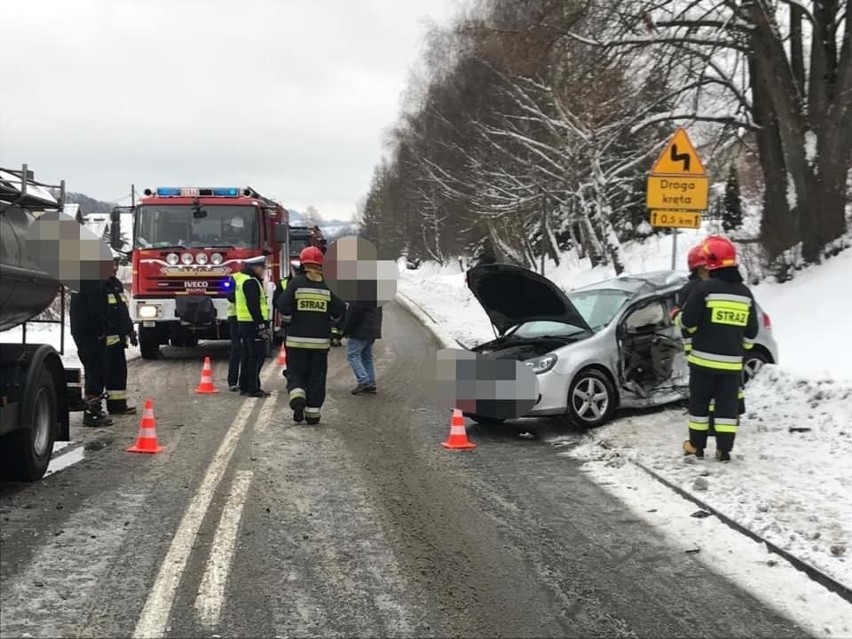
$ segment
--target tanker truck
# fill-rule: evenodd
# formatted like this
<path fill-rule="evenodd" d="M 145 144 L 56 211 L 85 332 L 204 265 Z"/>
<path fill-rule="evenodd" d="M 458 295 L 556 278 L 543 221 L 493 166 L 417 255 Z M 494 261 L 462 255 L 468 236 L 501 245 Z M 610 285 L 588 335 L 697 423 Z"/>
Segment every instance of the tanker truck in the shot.
<path fill-rule="evenodd" d="M 36 481 L 44 476 L 52 456 L 54 441 L 70 441 L 69 413 L 86 409 L 81 385 L 82 375 L 80 369 L 64 367 L 60 353 L 50 344 L 26 343 L 26 325 L 50 306 L 61 293 L 62 306 L 61 311 L 62 341 L 59 349 L 64 352 L 64 284 L 35 263 L 27 242 L 27 234 L 45 211 L 61 210 L 64 200 L 64 180 L 61 185 L 58 199 L 53 196 L 48 185 L 36 183 L 25 164 L 21 172 L 0 168 L 0 333 L 22 325 L 21 343 L 0 343 L 0 474 L 5 479 L 16 481 Z"/>

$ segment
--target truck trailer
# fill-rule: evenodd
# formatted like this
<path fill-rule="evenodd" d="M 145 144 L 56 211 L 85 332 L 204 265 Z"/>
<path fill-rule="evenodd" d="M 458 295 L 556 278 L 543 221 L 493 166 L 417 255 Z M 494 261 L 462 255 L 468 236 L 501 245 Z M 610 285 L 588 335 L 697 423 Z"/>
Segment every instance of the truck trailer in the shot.
<path fill-rule="evenodd" d="M 61 357 L 64 353 L 65 286 L 33 261 L 27 250 L 27 232 L 45 211 L 62 210 L 64 202 L 64 180 L 58 188 L 35 182 L 32 174 L 24 164 L 21 171 L 0 168 L 0 332 L 22 326 L 21 343 L 0 343 L 0 474 L 5 479 L 16 481 L 36 481 L 44 476 L 52 455 L 54 442 L 70 440 L 70 412 L 85 410 L 81 369 L 65 367 Z M 62 329 L 59 352 L 50 344 L 26 343 L 26 326 L 57 299 L 58 294 L 61 300 L 60 319 L 55 321 Z M 61 191 L 58 200 L 49 190 L 57 188 Z M 48 323 L 54 320 L 34 320 Z"/>

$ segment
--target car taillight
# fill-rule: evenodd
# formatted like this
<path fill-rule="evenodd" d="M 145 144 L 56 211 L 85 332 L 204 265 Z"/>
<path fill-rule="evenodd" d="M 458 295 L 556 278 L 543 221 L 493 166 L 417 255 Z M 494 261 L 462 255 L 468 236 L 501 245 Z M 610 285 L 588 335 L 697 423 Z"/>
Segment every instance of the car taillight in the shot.
<path fill-rule="evenodd" d="M 769 329 L 771 329 L 772 325 L 770 317 L 767 313 L 763 312 L 763 324 L 764 328 Z"/>

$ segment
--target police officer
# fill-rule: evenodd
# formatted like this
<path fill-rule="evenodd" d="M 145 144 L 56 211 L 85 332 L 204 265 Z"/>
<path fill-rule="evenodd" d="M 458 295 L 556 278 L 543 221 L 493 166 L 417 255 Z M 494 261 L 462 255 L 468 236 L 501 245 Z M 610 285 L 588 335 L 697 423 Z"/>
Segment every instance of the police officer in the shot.
<path fill-rule="evenodd" d="M 722 237 L 712 236 L 701 243 L 709 278 L 698 283 L 691 292 L 684 307 L 681 319 L 682 325 L 692 338 L 692 347 L 687 357 L 690 368 L 689 439 L 682 444 L 685 454 L 703 457 L 710 420 L 710 404 L 715 400 L 714 428 L 716 435 L 716 459 L 725 462 L 729 461 L 739 423 L 738 408 L 738 396 L 741 385 L 744 355 L 753 345 L 759 329 L 754 299 L 737 268 L 736 250 L 731 242 Z"/>
<path fill-rule="evenodd" d="M 331 325 L 340 321 L 345 312 L 345 302 L 330 290 L 322 275 L 323 252 L 315 247 L 306 247 L 300 254 L 301 265 L 305 268 L 305 273 L 295 276 L 289 283 L 286 289 L 278 298 L 277 308 L 285 325 L 285 343 L 288 355 L 287 384 L 289 401 L 295 423 L 306 422 L 313 425 L 319 423 L 326 392 L 327 361 L 331 338 Z"/>
<path fill-rule="evenodd" d="M 239 334 L 242 346 L 242 356 L 240 365 L 239 380 L 240 395 L 253 397 L 268 397 L 269 393 L 262 390 L 260 386 L 260 370 L 263 364 L 269 339 L 269 307 L 262 277 L 265 270 L 266 256 L 260 256 L 245 261 L 243 270 L 233 276 L 235 283 L 235 303 Z"/>
<path fill-rule="evenodd" d="M 106 347 L 107 373 L 105 379 L 105 388 L 108 395 L 106 405 L 110 415 L 132 414 L 136 413 L 136 407 L 127 404 L 127 369 L 126 352 L 128 339 L 133 346 L 138 346 L 138 338 L 130 316 L 123 284 L 117 277 L 119 257 L 115 256 L 113 276 L 108 279 L 105 285 L 106 301 Z"/>
<path fill-rule="evenodd" d="M 83 417 L 83 425 L 93 427 L 112 425 L 113 421 L 103 410 L 101 402 L 105 388 L 105 373 L 107 368 L 106 337 L 106 299 L 104 282 L 84 282 L 79 291 L 70 295 L 69 316 L 72 336 L 77 348 L 78 355 L 84 370 L 84 392 L 87 405 Z"/>
<path fill-rule="evenodd" d="M 227 281 L 226 285 L 228 290 L 227 301 L 227 320 L 229 328 L 230 346 L 227 382 L 230 392 L 240 391 L 239 380 L 240 365 L 242 357 L 242 345 L 240 337 L 236 308 L 236 283 L 232 275 Z"/>

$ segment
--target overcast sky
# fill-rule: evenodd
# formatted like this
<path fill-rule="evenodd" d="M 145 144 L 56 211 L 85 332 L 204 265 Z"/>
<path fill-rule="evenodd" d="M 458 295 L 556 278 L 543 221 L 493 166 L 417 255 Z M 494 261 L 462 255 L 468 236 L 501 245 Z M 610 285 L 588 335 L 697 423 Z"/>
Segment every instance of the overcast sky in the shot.
<path fill-rule="evenodd" d="M 313 204 L 324 218 L 351 219 L 358 200 L 366 194 L 374 166 L 381 157 L 384 131 L 396 121 L 412 65 L 419 61 L 428 22 L 447 24 L 467 0 L 73 0 L 3 0 L 0 43 L 0 167 L 15 168 L 26 162 L 37 178 L 54 184 L 65 178 L 68 189 L 111 202 L 129 195 L 132 182 L 138 191 L 159 186 L 249 186 L 300 211 Z"/>

